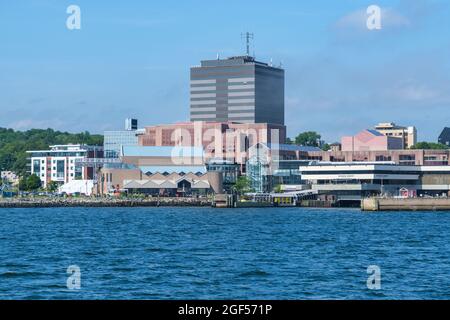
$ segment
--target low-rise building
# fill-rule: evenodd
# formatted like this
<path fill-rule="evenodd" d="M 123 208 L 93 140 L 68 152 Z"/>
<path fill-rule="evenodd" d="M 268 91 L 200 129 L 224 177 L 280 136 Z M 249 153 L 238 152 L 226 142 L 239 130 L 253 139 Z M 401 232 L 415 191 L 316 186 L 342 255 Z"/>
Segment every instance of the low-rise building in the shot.
<path fill-rule="evenodd" d="M 392 122 L 388 122 L 386 123 L 380 123 L 375 126 L 375 130 L 387 136 L 400 138 L 403 140 L 403 144 L 402 149 L 409 149 L 417 143 L 417 129 L 413 126 L 399 126 Z"/>
<path fill-rule="evenodd" d="M 145 127 L 145 133 L 139 136 L 139 145 L 144 146 L 191 146 L 203 148 L 205 155 L 205 160 L 216 159 L 223 159 L 244 165 L 248 158 L 248 149 L 252 146 L 258 143 L 284 143 L 286 139 L 286 128 L 284 125 L 261 123 L 210 122 L 196 121 L 198 122 L 189 122 Z"/>
<path fill-rule="evenodd" d="M 222 175 L 216 172 L 207 172 L 203 149 L 194 147 L 162 147 L 122 146 L 121 151 L 120 163 L 106 163 L 102 169 L 98 181 L 97 194 L 111 194 L 124 192 L 133 193 L 140 193 L 150 195 L 172 196 L 205 195 L 213 191 L 222 191 Z"/>
<path fill-rule="evenodd" d="M 431 196 L 450 196 L 450 166 L 428 166 L 398 165 L 392 162 L 359 162 L 343 163 L 313 162 L 299 168 L 302 180 L 320 195 L 331 195 L 338 201 L 358 201 L 364 197 L 380 195 L 410 197 Z"/>
<path fill-rule="evenodd" d="M 40 150 L 26 151 L 29 155 L 30 174 L 34 174 L 39 177 L 44 188 L 52 181 L 56 181 L 59 185 L 67 183 L 73 180 L 89 180 L 96 179 L 96 170 L 91 167 L 86 167 L 82 165 L 81 161 L 94 160 L 98 158 L 103 158 L 103 147 L 97 146 L 90 146 L 78 144 L 70 144 L 68 145 L 56 145 L 50 146 L 50 150 Z"/>
<path fill-rule="evenodd" d="M 334 152 L 339 151 L 343 150 L 342 149 L 342 147 L 341 143 L 337 142 L 336 142 L 329 144 L 330 148 L 330 151 Z"/>
<path fill-rule="evenodd" d="M 368 129 L 362 131 L 354 136 L 346 136 L 342 137 L 341 142 L 341 151 L 350 151 L 354 152 L 363 151 L 382 151 L 404 149 L 403 144 L 403 138 L 385 135 L 376 130 Z"/>
<path fill-rule="evenodd" d="M 310 151 L 300 154 L 300 159 L 307 160 L 312 160 L 330 162 L 380 162 L 391 161 L 400 165 L 418 165 L 433 166 L 450 165 L 450 150 L 433 150 L 411 149 L 405 150 L 396 150 L 374 151 Z"/>
<path fill-rule="evenodd" d="M 181 196 L 206 195 L 210 193 L 211 186 L 207 174 L 193 174 L 195 173 L 182 174 L 173 172 L 172 174 L 165 174 L 157 173 L 145 176 L 145 178 L 140 180 L 124 180 L 123 187 L 128 193 L 137 193 L 155 196 Z"/>
<path fill-rule="evenodd" d="M 121 146 L 138 146 L 138 136 L 144 131 L 138 129 L 138 123 L 137 119 L 126 118 L 125 123 L 125 130 L 104 131 L 104 148 L 105 158 L 117 158 L 120 156 Z"/>
<path fill-rule="evenodd" d="M 253 146 L 249 149 L 249 158 L 246 164 L 246 175 L 250 181 L 250 186 L 253 191 L 259 193 L 271 192 L 277 185 L 296 185 L 301 184 L 301 179 L 298 168 L 301 164 L 308 163 L 308 160 L 303 160 L 308 152 L 318 152 L 321 150 L 316 147 L 292 145 L 280 144 L 272 144 L 260 143 Z"/>

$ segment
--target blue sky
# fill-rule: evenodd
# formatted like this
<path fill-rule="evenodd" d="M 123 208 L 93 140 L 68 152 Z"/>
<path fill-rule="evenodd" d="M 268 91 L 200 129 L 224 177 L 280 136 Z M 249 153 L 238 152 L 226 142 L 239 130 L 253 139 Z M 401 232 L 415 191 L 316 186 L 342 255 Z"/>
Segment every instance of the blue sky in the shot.
<path fill-rule="evenodd" d="M 290 137 L 305 130 L 317 130 L 329 142 L 338 141 L 342 135 L 351 134 L 380 122 L 394 121 L 400 124 L 417 126 L 420 140 L 436 140 L 443 126 L 450 126 L 450 2 L 445 0 L 378 0 L 252 1 L 174 0 L 158 1 L 29 0 L 17 1 L 0 0 L 0 126 L 24 130 L 30 128 L 52 128 L 74 132 L 87 130 L 98 133 L 110 129 L 122 128 L 126 116 L 138 117 L 141 125 L 183 121 L 189 119 L 189 68 L 203 59 L 215 58 L 218 52 L 222 57 L 244 53 L 244 44 L 239 34 L 248 30 L 256 35 L 251 49 L 259 60 L 282 63 L 286 71 L 286 123 Z M 369 31 L 366 27 L 366 9 L 371 3 L 382 7 L 382 31 Z M 81 7 L 81 30 L 66 29 L 67 8 L 71 3 Z"/>

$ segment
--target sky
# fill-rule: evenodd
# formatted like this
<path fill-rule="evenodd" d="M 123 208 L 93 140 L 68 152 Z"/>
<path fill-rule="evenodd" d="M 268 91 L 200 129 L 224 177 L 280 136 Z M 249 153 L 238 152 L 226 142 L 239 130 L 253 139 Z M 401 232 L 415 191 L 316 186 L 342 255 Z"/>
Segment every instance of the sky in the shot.
<path fill-rule="evenodd" d="M 247 31 L 254 33 L 251 50 L 258 60 L 282 65 L 285 70 L 285 117 L 289 137 L 304 131 L 318 131 L 327 142 L 339 141 L 341 136 L 354 134 L 379 122 L 388 122 L 417 127 L 420 141 L 435 141 L 444 126 L 450 126 L 450 1 L 446 0 L 314 0 L 276 1 L 230 0 L 224 1 L 208 0 L 123 1 L 89 0 L 0 0 L 0 126 L 22 130 L 33 128 L 51 128 L 72 132 L 88 131 L 94 133 L 123 128 L 125 117 L 137 117 L 141 126 L 189 120 L 189 68 L 204 60 L 243 54 L 246 46 L 240 34 Z M 66 27 L 67 7 L 73 4 L 81 8 L 81 30 L 70 30 Z M 366 26 L 368 5 L 381 6 L 381 30 L 368 30 Z"/>

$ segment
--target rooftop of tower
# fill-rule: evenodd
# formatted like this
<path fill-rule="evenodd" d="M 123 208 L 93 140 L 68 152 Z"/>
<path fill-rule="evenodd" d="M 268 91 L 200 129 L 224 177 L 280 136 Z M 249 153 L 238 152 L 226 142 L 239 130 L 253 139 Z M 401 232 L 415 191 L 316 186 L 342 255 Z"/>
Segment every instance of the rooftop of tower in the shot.
<path fill-rule="evenodd" d="M 275 67 L 266 63 L 259 61 L 257 61 L 254 57 L 246 55 L 241 55 L 243 56 L 234 56 L 228 57 L 224 59 L 219 58 L 211 60 L 202 60 L 200 66 L 196 66 L 193 68 L 208 67 L 213 67 L 234 66 L 250 64 L 258 65 L 266 67 L 270 67 L 276 69 L 283 69 L 280 67 Z"/>

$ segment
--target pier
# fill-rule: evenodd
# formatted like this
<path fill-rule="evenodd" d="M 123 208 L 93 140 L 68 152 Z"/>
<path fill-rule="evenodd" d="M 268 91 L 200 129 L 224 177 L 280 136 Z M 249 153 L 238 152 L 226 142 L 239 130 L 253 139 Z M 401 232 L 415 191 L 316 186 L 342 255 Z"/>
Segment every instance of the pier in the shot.
<path fill-rule="evenodd" d="M 364 211 L 431 211 L 439 211 L 450 210 L 450 198 L 366 198 L 361 201 L 361 210 Z"/>

